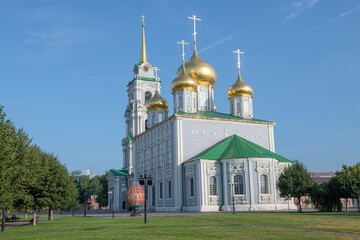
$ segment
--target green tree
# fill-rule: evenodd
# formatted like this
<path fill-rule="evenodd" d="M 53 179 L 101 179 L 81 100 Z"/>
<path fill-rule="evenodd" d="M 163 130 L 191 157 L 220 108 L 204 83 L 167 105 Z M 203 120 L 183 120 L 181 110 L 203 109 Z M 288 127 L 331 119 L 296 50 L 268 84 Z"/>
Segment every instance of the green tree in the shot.
<path fill-rule="evenodd" d="M 277 186 L 280 192 L 280 196 L 286 199 L 293 197 L 297 199 L 299 204 L 299 212 L 302 212 L 300 201 L 301 197 L 307 195 L 313 183 L 313 180 L 307 170 L 302 163 L 298 161 L 294 161 L 292 165 L 285 168 L 284 172 L 281 173 L 277 182 Z"/>
<path fill-rule="evenodd" d="M 311 200 L 315 207 L 319 210 L 323 212 L 340 211 L 342 210 L 342 205 L 340 199 L 341 198 L 337 195 L 336 188 L 332 182 L 331 181 L 328 183 L 324 183 L 320 185 L 319 185 L 315 183 L 312 187 L 310 193 Z"/>
<path fill-rule="evenodd" d="M 348 199 L 351 198 L 356 198 L 359 196 L 358 193 L 358 189 L 359 187 L 357 183 L 356 176 L 356 166 L 354 167 L 348 167 L 348 166 L 344 164 L 341 171 L 337 171 L 336 174 L 330 181 L 333 186 L 339 197 L 347 199 L 345 204 L 346 208 L 346 211 L 348 211 Z"/>
<path fill-rule="evenodd" d="M 1 231 L 5 231 L 5 210 L 13 207 L 14 201 L 16 197 L 16 187 L 14 186 L 16 178 L 19 176 L 19 172 L 20 166 L 16 161 L 16 130 L 14 124 L 10 120 L 6 119 L 6 115 L 3 111 L 3 107 L 0 105 L 0 207 L 2 210 L 2 222 Z"/>
<path fill-rule="evenodd" d="M 100 177 L 98 176 L 94 176 L 94 177 L 90 179 L 89 186 L 89 191 L 90 195 L 98 195 L 100 190 Z"/>
<path fill-rule="evenodd" d="M 360 205 L 359 201 L 360 195 L 360 162 L 359 162 L 354 165 L 355 166 L 350 167 L 350 170 L 353 177 L 354 183 L 353 195 L 352 197 L 357 199 L 357 200 L 358 211 L 360 212 Z"/>
<path fill-rule="evenodd" d="M 90 184 L 90 177 L 88 176 L 81 176 L 79 179 L 78 183 L 79 195 L 79 200 L 80 204 L 84 204 L 89 200 L 90 196 L 89 192 Z M 85 198 L 86 195 L 86 200 Z"/>
<path fill-rule="evenodd" d="M 31 144 L 31 140 L 22 128 L 17 131 L 16 148 L 16 158 L 19 163 L 21 163 L 20 172 L 19 176 L 16 179 L 17 193 L 14 205 L 14 208 L 19 211 L 24 211 L 25 215 L 25 218 L 27 218 L 27 210 L 30 209 L 31 202 L 33 201 L 32 197 L 28 194 L 28 190 L 31 185 L 35 180 L 31 173 L 34 171 L 34 163 L 32 160 L 32 155 L 33 153 Z"/>
<path fill-rule="evenodd" d="M 76 206 L 75 205 L 79 197 L 79 192 L 77 183 L 77 179 L 76 177 L 72 175 L 68 175 L 67 180 L 68 181 L 66 191 L 66 196 L 64 199 L 64 201 L 63 206 L 68 208 Z"/>
<path fill-rule="evenodd" d="M 104 207 L 108 206 L 108 177 L 107 179 L 108 172 L 104 173 L 106 174 L 101 175 L 100 180 L 100 188 L 99 193 L 96 199 L 96 201 L 99 205 L 100 207 Z"/>

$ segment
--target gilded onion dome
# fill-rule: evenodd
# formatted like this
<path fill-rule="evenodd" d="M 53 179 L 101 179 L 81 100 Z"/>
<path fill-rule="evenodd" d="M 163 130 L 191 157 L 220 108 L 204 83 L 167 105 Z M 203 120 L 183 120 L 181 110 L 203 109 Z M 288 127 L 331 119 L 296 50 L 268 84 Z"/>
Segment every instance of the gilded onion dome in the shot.
<path fill-rule="evenodd" d="M 197 81 L 186 72 L 184 64 L 182 64 L 182 67 L 180 67 L 182 70 L 179 76 L 177 75 L 175 79 L 172 81 L 172 85 L 171 87 L 173 92 L 180 90 L 184 90 L 184 89 L 188 90 L 197 91 L 198 84 Z"/>
<path fill-rule="evenodd" d="M 228 97 L 231 98 L 237 96 L 252 96 L 253 92 L 253 89 L 241 79 L 240 70 L 239 73 L 237 80 L 228 90 Z"/>
<path fill-rule="evenodd" d="M 217 76 L 215 71 L 211 64 L 208 63 L 200 59 L 200 58 L 195 48 L 194 52 L 192 56 L 189 61 L 185 63 L 185 66 L 186 72 L 200 84 L 209 85 L 213 86 L 215 84 Z M 176 76 L 177 78 L 181 76 L 184 70 L 181 66 L 177 71 Z"/>
<path fill-rule="evenodd" d="M 147 110 L 150 111 L 154 110 L 167 111 L 168 109 L 168 104 L 166 100 L 161 97 L 158 90 L 157 89 L 154 95 L 146 104 Z"/>

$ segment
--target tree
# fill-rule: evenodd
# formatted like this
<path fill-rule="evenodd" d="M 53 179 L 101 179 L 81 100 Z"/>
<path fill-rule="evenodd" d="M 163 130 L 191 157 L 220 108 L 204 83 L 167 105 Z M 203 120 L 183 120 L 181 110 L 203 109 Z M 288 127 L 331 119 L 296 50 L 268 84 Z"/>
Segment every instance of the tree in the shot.
<path fill-rule="evenodd" d="M 79 192 L 77 183 L 77 179 L 76 177 L 72 175 L 68 175 L 67 179 L 68 183 L 67 184 L 68 186 L 66 190 L 66 196 L 64 199 L 64 207 L 68 207 L 69 208 L 75 206 L 79 196 Z"/>
<path fill-rule="evenodd" d="M 89 186 L 89 194 L 92 195 L 98 195 L 100 190 L 100 177 L 98 176 L 94 176 L 94 177 L 90 179 Z"/>
<path fill-rule="evenodd" d="M 33 200 L 32 196 L 28 194 L 28 190 L 31 185 L 36 180 L 32 175 L 34 171 L 35 167 L 32 154 L 35 154 L 32 148 L 31 144 L 31 140 L 22 128 L 17 131 L 16 148 L 16 159 L 21 165 L 20 169 L 20 173 L 16 179 L 15 178 L 17 188 L 17 192 L 16 197 L 14 204 L 14 208 L 21 212 L 23 210 L 25 214 L 25 218 L 27 218 L 27 211 L 30 207 Z"/>
<path fill-rule="evenodd" d="M 104 207 L 108 206 L 108 177 L 107 179 L 108 172 L 104 173 L 106 174 L 101 175 L 100 180 L 100 188 L 99 193 L 96 199 L 96 201 L 99 205 L 100 207 Z"/>
<path fill-rule="evenodd" d="M 357 199 L 358 212 L 360 212 L 360 205 L 359 201 L 360 195 L 360 162 L 359 162 L 354 165 L 355 166 L 350 167 L 350 170 L 353 177 L 354 182 L 353 197 Z"/>
<path fill-rule="evenodd" d="M 280 192 L 280 196 L 286 199 L 290 199 L 292 197 L 297 198 L 299 205 L 299 212 L 302 212 L 300 201 L 301 197 L 309 193 L 311 187 L 313 183 L 313 180 L 307 170 L 302 163 L 298 161 L 294 161 L 292 165 L 285 168 L 284 172 L 281 173 L 277 182 L 277 186 Z"/>
<path fill-rule="evenodd" d="M 360 187 L 359 185 L 358 178 L 359 178 L 358 174 L 360 166 L 355 165 L 354 167 L 348 167 L 348 166 L 344 164 L 341 171 L 337 171 L 335 176 L 330 180 L 331 184 L 334 186 L 334 190 L 337 192 L 339 197 L 347 199 L 346 200 L 346 211 L 348 211 L 348 199 L 351 198 L 359 198 Z"/>
<path fill-rule="evenodd" d="M 90 198 L 90 194 L 88 194 L 89 189 L 90 185 L 90 177 L 88 176 L 81 176 L 79 179 L 78 185 L 79 193 L 79 200 L 80 204 L 84 204 L 87 203 L 88 199 Z M 85 198 L 86 195 L 86 200 Z"/>
<path fill-rule="evenodd" d="M 336 191 L 334 184 L 330 180 L 330 182 L 319 185 L 315 183 L 312 187 L 310 193 L 311 200 L 316 208 L 321 211 L 323 212 L 340 211 L 342 210 L 342 205 L 339 197 Z"/>
<path fill-rule="evenodd" d="M 12 208 L 16 195 L 16 187 L 14 186 L 15 180 L 19 173 L 20 166 L 16 162 L 16 130 L 14 124 L 10 120 L 6 119 L 6 115 L 3 111 L 3 107 L 0 105 L 0 207 L 2 210 L 2 222 L 1 231 L 5 231 L 5 213 L 6 209 Z"/>

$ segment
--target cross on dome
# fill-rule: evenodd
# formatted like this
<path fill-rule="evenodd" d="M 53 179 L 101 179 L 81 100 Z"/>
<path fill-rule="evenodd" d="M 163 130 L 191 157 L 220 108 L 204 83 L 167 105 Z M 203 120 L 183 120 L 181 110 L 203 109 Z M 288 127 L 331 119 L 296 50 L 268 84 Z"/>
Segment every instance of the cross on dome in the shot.
<path fill-rule="evenodd" d="M 194 39 L 194 43 L 196 46 L 196 34 L 197 36 L 196 27 L 196 21 L 200 21 L 202 20 L 196 17 L 198 16 L 194 15 L 192 17 L 188 17 L 188 19 L 192 19 L 194 22 L 194 34 L 193 32 Z"/>
<path fill-rule="evenodd" d="M 142 23 L 144 23 L 145 16 L 143 15 L 141 16 L 142 20 Z"/>
<path fill-rule="evenodd" d="M 160 71 L 162 70 L 156 67 L 153 67 L 153 68 L 155 72 L 155 78 L 157 82 L 158 80 L 158 71 Z"/>
<path fill-rule="evenodd" d="M 187 45 L 190 43 L 187 43 L 183 40 L 180 41 L 182 42 L 177 42 L 177 43 L 182 45 L 182 52 L 183 64 L 185 61 L 185 52 L 184 48 L 185 44 Z"/>
<path fill-rule="evenodd" d="M 238 57 L 238 62 L 237 63 L 239 72 L 240 70 L 240 54 L 244 54 L 244 52 L 241 52 L 238 48 L 237 50 L 232 52 L 237 53 Z"/>

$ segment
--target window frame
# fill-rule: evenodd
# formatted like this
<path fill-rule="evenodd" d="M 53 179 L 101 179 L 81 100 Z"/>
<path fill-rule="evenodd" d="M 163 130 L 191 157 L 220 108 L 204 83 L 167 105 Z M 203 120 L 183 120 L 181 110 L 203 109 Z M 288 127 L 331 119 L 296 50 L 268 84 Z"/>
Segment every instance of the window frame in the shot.
<path fill-rule="evenodd" d="M 215 176 L 210 176 L 209 179 L 209 195 L 212 196 L 216 196 L 218 195 L 217 190 L 217 177 Z M 214 178 L 214 182 L 212 181 Z"/>
<path fill-rule="evenodd" d="M 269 184 L 269 178 L 267 174 L 261 174 L 260 177 L 260 194 L 268 194 L 270 193 Z M 263 178 L 264 176 L 264 180 Z"/>

